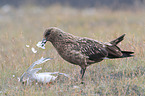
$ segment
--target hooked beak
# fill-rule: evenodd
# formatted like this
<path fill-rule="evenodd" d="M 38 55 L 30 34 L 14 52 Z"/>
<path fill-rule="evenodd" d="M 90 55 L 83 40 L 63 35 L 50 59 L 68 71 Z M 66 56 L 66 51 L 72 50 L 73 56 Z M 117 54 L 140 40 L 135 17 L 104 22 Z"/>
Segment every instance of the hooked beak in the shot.
<path fill-rule="evenodd" d="M 42 43 L 42 48 L 44 46 L 47 41 L 46 39 L 43 39 L 41 45 Z"/>

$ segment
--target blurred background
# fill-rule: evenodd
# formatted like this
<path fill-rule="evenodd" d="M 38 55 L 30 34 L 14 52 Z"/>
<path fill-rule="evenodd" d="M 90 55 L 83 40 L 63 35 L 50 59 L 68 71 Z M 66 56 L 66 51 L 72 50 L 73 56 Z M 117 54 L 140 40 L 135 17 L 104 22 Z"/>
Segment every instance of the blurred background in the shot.
<path fill-rule="evenodd" d="M 23 5 L 30 4 L 34 5 L 43 6 L 43 7 L 48 6 L 54 4 L 61 4 L 63 6 L 67 5 L 68 6 L 80 8 L 89 7 L 107 7 L 115 9 L 127 7 L 139 7 L 144 6 L 145 0 L 84 0 L 86 1 L 82 0 L 0 0 L 0 6 L 6 5 L 7 4 L 15 7 L 19 7 Z"/>
<path fill-rule="evenodd" d="M 74 96 L 79 96 L 81 95 L 88 96 L 145 96 L 145 86 L 144 82 L 145 78 L 145 0 L 0 0 L 0 95 L 3 96 Z M 62 59 L 58 54 L 52 44 L 48 43 L 47 42 L 45 51 L 36 47 L 37 42 L 43 40 L 43 33 L 45 29 L 52 26 L 57 27 L 67 32 L 77 36 L 90 38 L 95 39 L 102 42 L 108 42 L 126 33 L 125 39 L 117 45 L 123 50 L 130 51 L 135 51 L 135 56 L 131 58 L 118 59 L 112 60 L 105 60 L 96 64 L 89 66 L 86 71 L 84 78 L 85 82 L 85 86 L 80 85 L 79 75 L 80 67 L 70 64 Z M 42 57 L 50 57 L 54 59 L 44 64 L 40 65 L 42 68 L 41 72 L 57 72 L 66 73 L 70 75 L 74 80 L 70 79 L 61 77 L 49 87 L 47 86 L 41 86 L 36 85 L 32 86 L 23 86 L 19 81 L 18 83 L 18 78 L 22 75 L 31 64 Z M 34 54 L 31 50 L 32 47 L 36 49 L 37 53 Z M 26 45 L 30 45 L 29 49 Z"/>

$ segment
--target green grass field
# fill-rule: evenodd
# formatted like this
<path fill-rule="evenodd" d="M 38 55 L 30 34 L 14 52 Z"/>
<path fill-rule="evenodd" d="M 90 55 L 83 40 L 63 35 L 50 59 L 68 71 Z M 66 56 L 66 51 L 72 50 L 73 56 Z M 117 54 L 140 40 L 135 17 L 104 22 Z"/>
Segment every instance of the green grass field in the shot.
<path fill-rule="evenodd" d="M 78 9 L 66 7 L 62 7 L 58 5 L 45 8 L 33 6 L 34 7 L 26 6 L 28 7 L 23 6 L 17 9 L 12 7 L 9 12 L 5 12 L 2 10 L 0 10 L 0 95 L 3 96 L 81 96 L 79 95 L 93 96 L 145 96 L 145 11 L 141 10 L 132 11 L 128 10 L 124 10 L 112 11 L 108 9 Z M 108 42 L 116 38 L 125 33 L 126 33 L 125 39 L 119 45 L 122 50 L 135 51 L 135 56 L 131 58 L 118 59 L 112 60 L 105 60 L 99 63 L 94 64 L 88 67 L 84 77 L 85 83 L 84 85 L 80 84 L 80 78 L 79 80 L 80 72 L 80 67 L 71 64 L 63 60 L 58 54 L 50 42 L 46 44 L 46 49 L 44 50 L 36 47 L 37 42 L 42 40 L 45 29 L 53 26 L 57 27 L 67 32 L 79 36 L 92 38 L 102 42 Z M 73 78 L 72 80 L 61 76 L 54 82 L 49 86 L 46 85 L 42 86 L 35 85 L 29 86 L 24 86 L 19 82 L 17 78 L 21 76 L 26 69 L 35 61 L 43 57 L 50 57 L 54 59 L 36 67 L 43 67 L 41 72 L 45 72 L 49 71 L 52 72 L 57 71 L 69 74 Z M 35 55 L 30 48 L 25 47 L 27 44 L 37 49 L 38 51 Z M 74 87 L 78 86 L 79 88 Z"/>

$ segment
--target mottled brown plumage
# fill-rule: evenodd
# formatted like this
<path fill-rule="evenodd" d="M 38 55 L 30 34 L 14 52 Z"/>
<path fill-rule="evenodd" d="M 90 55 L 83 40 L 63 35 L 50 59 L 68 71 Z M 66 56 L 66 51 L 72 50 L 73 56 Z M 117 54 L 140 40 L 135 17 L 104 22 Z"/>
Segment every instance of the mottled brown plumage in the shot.
<path fill-rule="evenodd" d="M 101 61 L 106 58 L 114 59 L 115 58 L 120 58 L 129 57 L 133 56 L 133 52 L 123 51 L 118 47 L 116 45 L 124 39 L 125 34 L 114 40 L 110 42 L 106 43 L 102 43 L 96 40 L 95 40 L 88 38 L 84 38 L 75 36 L 71 34 L 65 32 L 60 29 L 53 27 L 51 27 L 47 29 L 46 30 L 44 33 L 44 38 L 42 42 L 45 44 L 48 41 L 50 41 L 56 49 L 60 56 L 65 60 L 73 64 L 78 65 L 81 67 L 81 71 L 82 77 L 82 79 L 86 69 L 86 67 L 94 63 L 100 62 Z"/>

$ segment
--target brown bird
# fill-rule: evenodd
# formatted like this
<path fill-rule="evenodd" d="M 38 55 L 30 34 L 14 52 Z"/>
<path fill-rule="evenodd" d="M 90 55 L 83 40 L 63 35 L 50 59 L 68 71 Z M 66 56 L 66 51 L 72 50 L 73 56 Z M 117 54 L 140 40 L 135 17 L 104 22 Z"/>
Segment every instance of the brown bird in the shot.
<path fill-rule="evenodd" d="M 118 38 L 110 42 L 106 43 L 99 42 L 99 41 L 84 37 L 85 38 L 75 36 L 71 34 L 65 32 L 58 28 L 54 27 L 51 27 L 47 29 L 46 30 L 44 33 L 44 37 L 42 43 L 42 45 L 46 45 L 44 44 L 48 41 L 50 41 L 56 49 L 60 56 L 65 60 L 73 64 L 78 65 L 81 67 L 81 72 L 80 70 L 81 76 L 81 78 L 83 78 L 85 71 L 87 67 L 88 66 L 94 63 L 96 63 L 102 61 L 102 60 L 107 58 L 110 59 L 123 58 L 128 57 L 132 57 L 134 52 L 126 51 L 122 51 L 117 45 L 118 43 L 122 41 L 125 35 L 126 34 L 124 34 Z"/>

